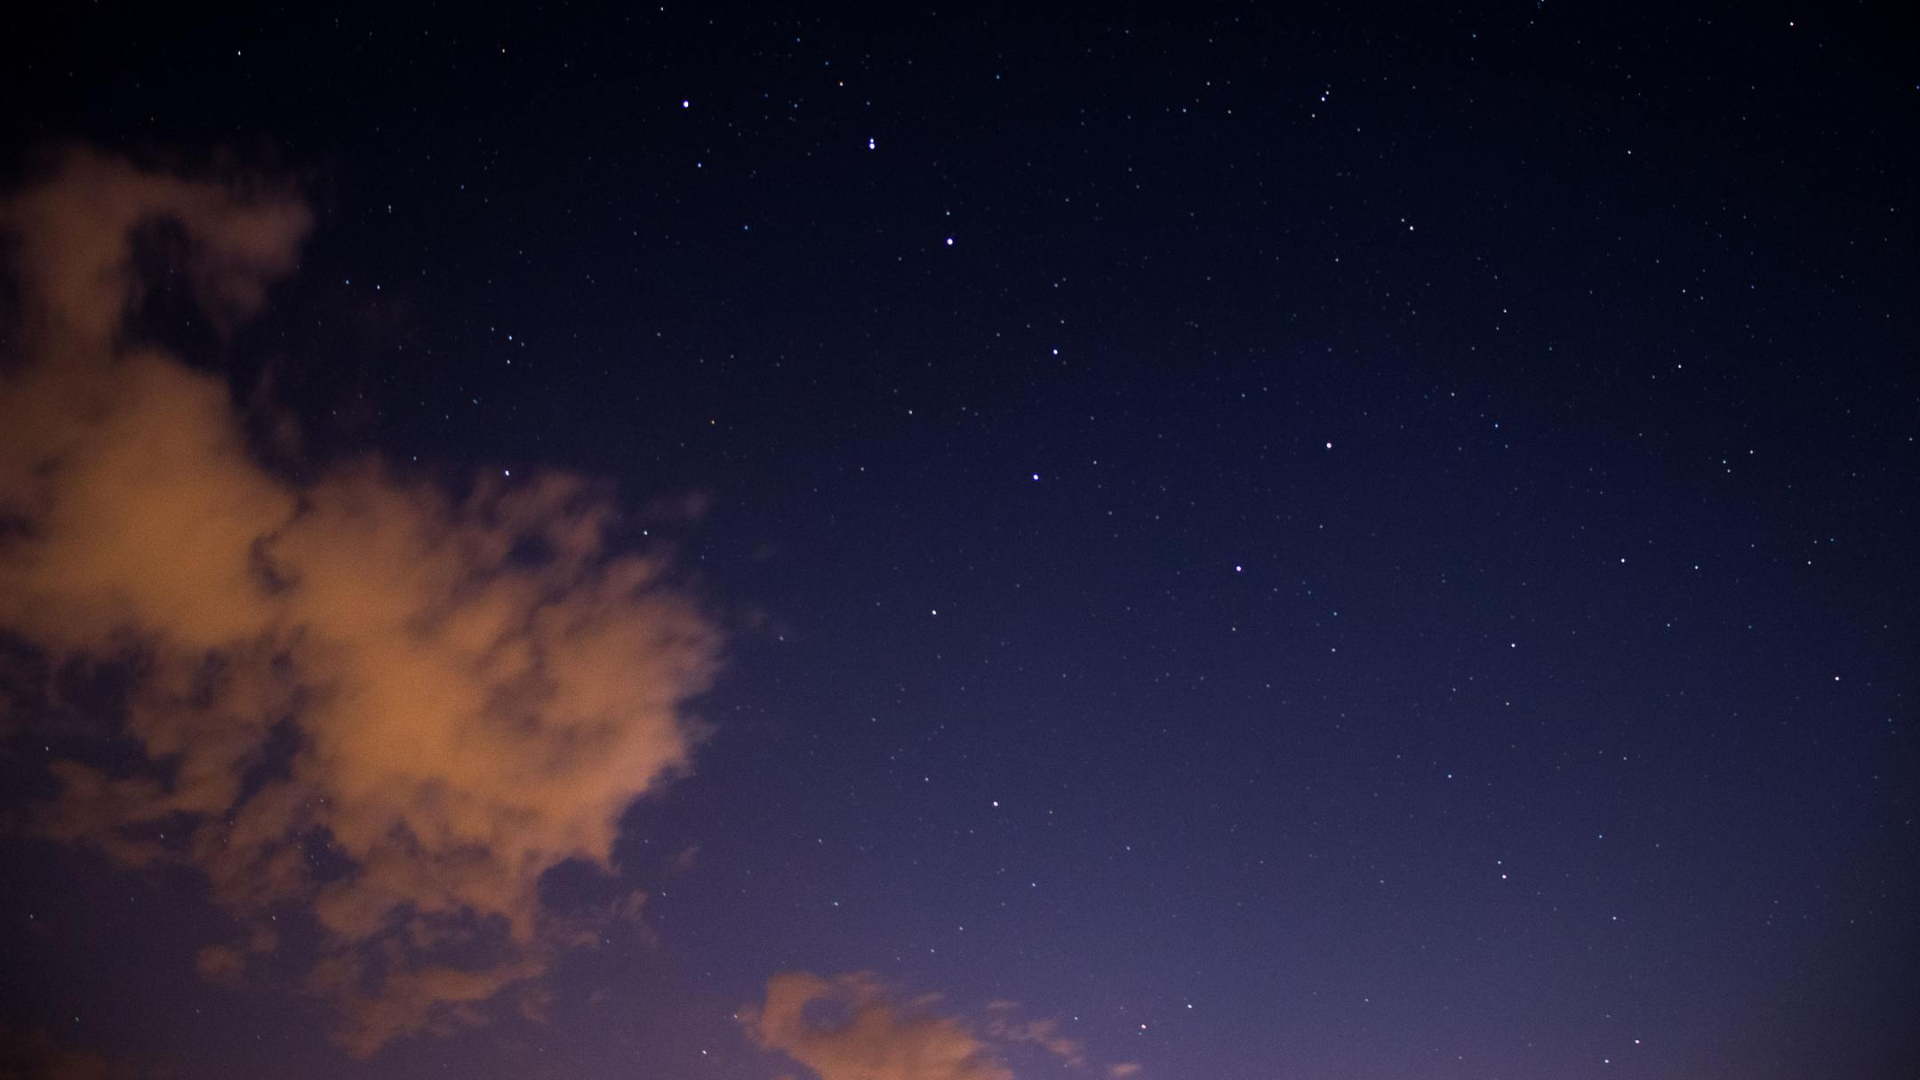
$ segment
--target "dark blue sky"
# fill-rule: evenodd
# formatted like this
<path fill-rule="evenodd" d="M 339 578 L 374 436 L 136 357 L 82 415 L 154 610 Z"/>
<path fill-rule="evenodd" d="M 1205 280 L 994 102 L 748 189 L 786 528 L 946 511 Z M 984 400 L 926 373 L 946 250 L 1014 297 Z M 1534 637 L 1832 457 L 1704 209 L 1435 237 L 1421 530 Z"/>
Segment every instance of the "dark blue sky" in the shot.
<path fill-rule="evenodd" d="M 256 443 L 264 467 L 297 488 L 368 454 L 457 492 L 479 474 L 566 470 L 608 482 L 624 519 L 610 546 L 672 558 L 671 583 L 724 635 L 724 666 L 684 713 L 710 726 L 680 779 L 652 786 L 621 818 L 611 875 L 564 864 L 542 880 L 545 911 L 599 910 L 638 888 L 646 910 L 546 964 L 544 1021 L 500 1003 L 451 1035 L 410 1034 L 357 1058 L 328 1043 L 336 1006 L 301 989 L 315 930 L 294 930 L 243 990 L 195 975 L 195 951 L 235 925 L 194 864 L 138 869 L 36 830 L 57 755 L 131 770 L 110 678 L 80 736 L 45 703 L 46 650 L 32 627 L 10 627 L 0 908 L 7 928 L 0 1001 L 23 1062 L 80 1049 L 187 1077 L 469 1076 L 924 1080 L 1057 1075 L 1173 1077 L 1910 1076 L 1915 901 L 1912 514 L 1916 504 L 1914 22 L 1889 6 L 1548 4 L 836 12 L 387 7 L 190 13 L 107 4 L 40 12 L 4 49 L 6 186 L 30 188 L 54 148 L 80 140 L 154 171 L 287 178 L 314 215 L 298 266 L 238 330 L 208 321 L 188 283 L 195 249 L 154 244 L 130 333 L 225 379 L 256 436 L 266 415 L 298 421 L 299 444 Z M 836 1008 L 966 1032 L 981 1045 L 960 1071 L 862 1071 Z M 886 994 L 808 1006 L 806 1044 L 735 1019 L 791 972 L 873 972 Z M 1004 1001 L 1082 1044 L 1083 1063 L 1007 1031 Z M 13 288 L 6 348 L 17 368 L 32 310 Z"/>

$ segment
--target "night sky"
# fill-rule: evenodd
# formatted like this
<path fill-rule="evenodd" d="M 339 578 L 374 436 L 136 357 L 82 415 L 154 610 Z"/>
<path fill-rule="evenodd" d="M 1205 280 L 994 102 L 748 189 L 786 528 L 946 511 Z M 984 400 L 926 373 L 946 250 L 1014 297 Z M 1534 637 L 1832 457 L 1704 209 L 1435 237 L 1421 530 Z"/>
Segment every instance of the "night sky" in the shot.
<path fill-rule="evenodd" d="M 1915 511 L 1920 505 L 1920 30 L 1900 5 L 1522 3 L 798 10 L 781 6 L 275 5 L 221 13 L 103 1 L 14 12 L 0 55 L 0 1076 L 65 1080 L 470 1077 L 476 1080 L 1188 1080 L 1919 1077 Z"/>

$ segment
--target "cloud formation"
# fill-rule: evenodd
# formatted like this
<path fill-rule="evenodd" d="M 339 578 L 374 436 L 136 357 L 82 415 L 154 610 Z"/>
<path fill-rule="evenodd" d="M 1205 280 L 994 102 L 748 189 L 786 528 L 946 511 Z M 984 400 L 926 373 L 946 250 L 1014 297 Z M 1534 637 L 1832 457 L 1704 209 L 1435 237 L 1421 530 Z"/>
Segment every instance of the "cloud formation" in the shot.
<path fill-rule="evenodd" d="M 989 1010 L 993 1014 L 985 1029 L 987 1034 L 999 1040 L 1035 1044 L 1070 1066 L 1079 1067 L 1086 1063 L 1083 1043 L 1059 1033 L 1059 1021 L 1049 1018 L 1019 1020 L 1013 1015 L 1017 1006 L 1014 1002 L 998 1001 L 990 1004 Z"/>
<path fill-rule="evenodd" d="M 365 458 L 302 484 L 273 473 L 254 458 L 225 383 L 157 350 L 129 344 L 128 320 L 144 296 L 135 253 L 140 232 L 162 222 L 183 236 L 195 299 L 224 325 L 258 311 L 273 281 L 292 272 L 312 217 L 291 190 L 259 182 L 197 180 L 150 172 L 93 152 L 69 151 L 44 181 L 0 204 L 0 225 L 11 241 L 22 327 L 0 378 L 0 624 L 61 664 L 118 664 L 134 674 L 123 729 L 145 754 L 139 769 L 112 773 L 72 760 L 53 765 L 63 790 L 42 823 L 48 836 L 94 845 L 128 866 L 181 861 L 204 871 L 216 899 L 242 923 L 240 939 L 202 950 L 199 967 L 212 978 L 243 978 L 251 959 L 279 949 L 272 909 L 297 903 L 317 921 L 323 946 L 304 984 L 340 1007 L 340 1044 L 362 1055 L 403 1034 L 481 1023 L 488 1000 L 537 978 L 579 930 L 541 908 L 541 875 L 568 859 L 609 867 L 620 813 L 686 764 L 699 730 L 685 710 L 716 670 L 718 632 L 653 559 L 612 550 L 605 537 L 616 511 L 605 490 L 570 474 L 477 483 L 459 498 Z"/>
<path fill-rule="evenodd" d="M 1012 1073 L 992 1057 L 990 1046 L 958 1019 L 930 1011 L 939 997 L 898 998 L 871 972 L 848 973 L 829 980 L 802 971 L 778 974 L 768 981 L 763 1004 L 743 1011 L 740 1020 L 758 1046 L 782 1052 L 826 1080 L 1012 1080 Z"/>
<path fill-rule="evenodd" d="M 788 1056 L 814 1072 L 822 1080 L 1013 1080 L 1004 1057 L 1022 1044 L 1036 1046 L 1073 1071 L 1087 1065 L 1083 1043 L 1060 1034 L 1058 1021 L 1047 1019 L 1019 1020 L 1014 1002 L 991 1002 L 986 1023 L 975 1026 L 958 1016 L 937 1012 L 940 995 L 905 996 L 869 972 L 846 973 L 830 979 L 804 972 L 786 972 L 769 979 L 762 1004 L 743 1009 L 738 1018 L 756 1045 Z M 1107 1075 L 1124 1078 L 1140 1071 L 1137 1064 L 1108 1065 Z"/>
<path fill-rule="evenodd" d="M 60 1045 L 43 1030 L 14 1028 L 0 1025 L 0 1075 L 11 1080 L 173 1080 L 168 1072 L 145 1069 L 95 1053 Z"/>

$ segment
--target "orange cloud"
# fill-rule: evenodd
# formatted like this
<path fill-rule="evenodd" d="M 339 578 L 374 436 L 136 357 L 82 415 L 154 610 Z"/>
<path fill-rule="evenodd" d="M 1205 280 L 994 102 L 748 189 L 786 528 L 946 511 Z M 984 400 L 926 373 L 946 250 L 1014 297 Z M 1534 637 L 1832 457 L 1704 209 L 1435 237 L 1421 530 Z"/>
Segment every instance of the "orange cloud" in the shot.
<path fill-rule="evenodd" d="M 178 179 L 87 152 L 69 152 L 48 180 L 0 205 L 0 227 L 13 236 L 24 319 L 23 352 L 0 379 L 0 623 L 61 662 L 120 662 L 139 675 L 126 703 L 125 731 L 145 749 L 149 767 L 133 776 L 109 775 L 74 761 L 52 766 L 64 789 L 42 825 L 50 836 L 94 845 L 131 866 L 180 859 L 205 871 L 216 898 L 249 928 L 242 942 L 202 952 L 202 971 L 227 980 L 276 946 L 268 908 L 291 901 L 308 906 L 324 934 L 327 952 L 306 983 L 342 1009 L 341 1045 L 364 1055 L 398 1035 L 479 1023 L 487 1001 L 542 974 L 555 950 L 581 935 L 541 910 L 539 880 L 554 865 L 578 858 L 608 868 L 620 813 L 686 764 L 700 730 L 685 709 L 717 667 L 718 632 L 653 559 L 610 549 L 604 535 L 616 512 L 604 489 L 564 473 L 510 483 L 482 480 L 459 499 L 364 459 L 300 485 L 261 467 L 222 382 L 166 354 L 125 344 L 126 319 L 142 298 L 133 249 L 138 230 L 164 220 L 185 234 L 196 295 L 219 319 L 239 319 L 260 307 L 271 281 L 292 271 L 311 216 L 291 192 L 267 185 Z"/>
<path fill-rule="evenodd" d="M 778 974 L 768 981 L 764 1003 L 741 1013 L 741 1021 L 759 1046 L 782 1052 L 826 1080 L 1012 1080 L 1012 1073 L 992 1058 L 989 1046 L 958 1019 L 930 1012 L 937 996 L 906 1000 L 895 997 L 871 972 L 844 974 L 830 981 L 807 973 Z"/>
<path fill-rule="evenodd" d="M 1036 1046 L 1072 1070 L 1081 1070 L 1088 1064 L 1082 1042 L 1060 1034 L 1058 1021 L 1047 1019 L 1019 1020 L 1014 1002 L 996 1001 L 987 1006 L 988 1020 L 980 1026 L 936 1011 L 940 995 L 904 996 L 869 972 L 846 973 L 830 979 L 803 972 L 788 972 L 769 979 L 763 1003 L 743 1009 L 738 1019 L 761 1048 L 778 1051 L 813 1071 L 822 1080 L 1012 1080 L 1013 1074 L 1002 1060 L 1022 1044 Z M 1107 1066 L 1109 1077 L 1127 1077 L 1139 1072 L 1138 1064 Z"/>

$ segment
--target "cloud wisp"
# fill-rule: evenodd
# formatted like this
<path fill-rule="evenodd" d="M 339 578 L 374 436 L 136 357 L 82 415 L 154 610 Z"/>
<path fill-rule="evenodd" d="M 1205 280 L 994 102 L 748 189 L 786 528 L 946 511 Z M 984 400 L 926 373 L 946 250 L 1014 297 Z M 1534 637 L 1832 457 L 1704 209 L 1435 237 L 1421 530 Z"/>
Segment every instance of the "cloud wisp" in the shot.
<path fill-rule="evenodd" d="M 805 972 L 785 972 L 768 980 L 763 1001 L 740 1011 L 739 1021 L 760 1048 L 779 1052 L 811 1070 L 820 1080 L 1014 1080 L 1005 1058 L 1023 1045 L 1035 1046 L 1072 1071 L 1085 1070 L 1087 1061 L 1083 1043 L 1061 1034 L 1056 1020 L 1019 1020 L 1014 1002 L 995 1002 L 988 1006 L 986 1023 L 974 1025 L 958 1015 L 940 1011 L 940 994 L 913 996 L 900 993 L 871 972 L 854 972 L 827 978 Z M 1129 1076 L 1139 1071 L 1132 1063 L 1106 1067 L 1109 1076 Z"/>
<path fill-rule="evenodd" d="M 138 768 L 111 772 L 73 760 L 53 764 L 62 792 L 39 823 L 44 835 L 96 847 L 127 866 L 179 861 L 201 870 L 242 933 L 200 953 L 204 974 L 239 979 L 282 944 L 273 915 L 288 904 L 311 914 L 321 947 L 302 984 L 339 1007 L 338 1042 L 365 1055 L 399 1035 L 483 1023 L 490 999 L 533 984 L 581 928 L 542 909 L 541 876 L 569 859 L 609 867 L 620 813 L 686 765 L 700 729 L 686 709 L 716 671 L 719 633 L 654 559 L 612 549 L 605 537 L 617 511 L 604 489 L 570 474 L 477 483 L 460 498 L 367 457 L 298 484 L 262 466 L 223 381 L 157 349 L 130 344 L 127 321 L 143 300 L 135 243 L 158 222 L 182 235 L 195 299 L 221 324 L 256 313 L 273 281 L 293 272 L 312 217 L 292 191 L 265 183 L 187 179 L 75 149 L 40 182 L 0 204 L 13 259 L 21 327 L 0 377 L 0 625 L 62 666 L 113 664 L 132 674 L 121 731 L 143 751 Z"/>

